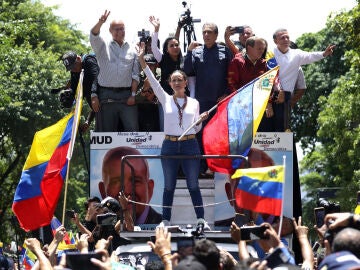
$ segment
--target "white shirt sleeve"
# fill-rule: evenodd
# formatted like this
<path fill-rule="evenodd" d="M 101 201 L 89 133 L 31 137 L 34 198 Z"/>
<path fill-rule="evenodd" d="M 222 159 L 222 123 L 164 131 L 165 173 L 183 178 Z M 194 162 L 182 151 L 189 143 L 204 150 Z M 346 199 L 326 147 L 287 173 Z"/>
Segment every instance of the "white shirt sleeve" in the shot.
<path fill-rule="evenodd" d="M 153 32 L 152 35 L 151 44 L 151 48 L 154 56 L 158 63 L 159 62 L 162 60 L 162 55 L 163 55 L 161 51 L 160 50 L 157 45 L 158 41 L 158 32 Z"/>

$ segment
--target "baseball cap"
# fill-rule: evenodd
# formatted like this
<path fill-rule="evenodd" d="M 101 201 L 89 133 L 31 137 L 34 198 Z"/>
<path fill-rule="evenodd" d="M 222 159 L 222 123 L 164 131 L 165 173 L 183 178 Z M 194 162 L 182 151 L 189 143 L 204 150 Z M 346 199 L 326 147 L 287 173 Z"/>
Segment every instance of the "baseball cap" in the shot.
<path fill-rule="evenodd" d="M 144 54 L 144 59 L 147 64 L 156 64 L 157 62 L 157 61 L 153 54 L 146 54 L 145 56 Z"/>
<path fill-rule="evenodd" d="M 67 51 L 62 57 L 63 64 L 65 65 L 67 71 L 69 71 L 73 69 L 74 68 L 77 56 L 77 54 L 76 53 L 72 51 Z"/>
<path fill-rule="evenodd" d="M 341 252 L 336 252 L 329 255 L 324 258 L 320 264 L 318 268 L 318 269 L 323 270 L 341 270 L 356 269 L 360 269 L 360 259 L 358 259 L 355 255 L 348 251 L 339 251 Z"/>

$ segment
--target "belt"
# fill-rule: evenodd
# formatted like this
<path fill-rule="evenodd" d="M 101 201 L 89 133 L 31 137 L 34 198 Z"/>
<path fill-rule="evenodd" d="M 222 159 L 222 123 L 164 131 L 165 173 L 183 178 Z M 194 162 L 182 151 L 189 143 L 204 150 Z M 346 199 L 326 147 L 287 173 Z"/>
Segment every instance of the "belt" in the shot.
<path fill-rule="evenodd" d="M 181 136 L 165 135 L 165 139 L 167 140 L 174 141 L 179 141 L 178 138 Z M 182 137 L 180 141 L 190 140 L 191 139 L 193 139 L 197 136 L 194 134 L 189 134 L 191 135 L 186 135 Z"/>
<path fill-rule="evenodd" d="M 127 101 L 127 99 L 105 99 L 100 101 L 101 104 L 116 103 L 126 103 Z"/>
<path fill-rule="evenodd" d="M 131 90 L 131 87 L 107 87 L 99 85 L 100 88 L 103 88 L 111 90 L 118 91 Z"/>

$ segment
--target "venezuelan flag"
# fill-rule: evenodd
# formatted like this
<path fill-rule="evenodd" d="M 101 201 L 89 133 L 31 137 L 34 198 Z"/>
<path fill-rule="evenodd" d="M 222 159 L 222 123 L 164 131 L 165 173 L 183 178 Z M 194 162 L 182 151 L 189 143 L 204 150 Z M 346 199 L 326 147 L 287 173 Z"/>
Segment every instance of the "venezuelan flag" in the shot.
<path fill-rule="evenodd" d="M 75 237 L 72 232 L 71 230 L 70 232 L 66 232 L 63 239 L 59 244 L 57 248 L 57 251 L 71 250 L 76 249 L 76 241 Z M 54 216 L 52 219 L 50 224 L 53 236 L 55 236 L 56 231 L 61 225 L 62 227 L 62 223 Z"/>
<path fill-rule="evenodd" d="M 21 250 L 21 255 L 22 259 L 21 259 L 23 266 L 25 270 L 31 270 L 34 265 L 37 259 L 36 255 L 33 253 L 28 249 L 27 248 L 25 244 L 23 244 L 22 251 Z"/>
<path fill-rule="evenodd" d="M 278 71 L 278 66 L 250 82 L 235 92 L 219 103 L 216 113 L 204 128 L 203 137 L 204 152 L 208 155 L 241 155 L 246 156 L 250 149 L 254 137 L 264 114 L 273 84 Z M 239 168 L 241 160 L 219 159 L 207 159 L 208 167 L 213 171 L 229 174 L 233 174 L 235 169 Z"/>
<path fill-rule="evenodd" d="M 265 213 L 277 216 L 281 216 L 284 178 L 284 166 L 281 165 L 277 166 L 272 166 L 259 168 L 239 169 L 232 175 L 232 179 L 240 178 L 235 193 L 235 199 L 238 207 L 254 211 L 254 212 Z"/>
<path fill-rule="evenodd" d="M 55 236 L 57 228 L 58 229 L 61 225 L 62 227 L 62 223 L 54 216 L 51 221 L 50 226 L 52 231 L 52 235 Z M 70 244 L 71 242 L 70 238 L 67 232 L 66 232 L 64 236 L 63 240 L 66 244 Z"/>
<path fill-rule="evenodd" d="M 72 112 L 55 124 L 35 133 L 30 152 L 24 165 L 20 181 L 15 192 L 12 208 L 18 219 L 21 227 L 26 231 L 33 230 L 46 225 L 50 224 L 52 218 L 65 180 L 68 162 L 67 156 L 69 145 L 71 139 L 74 117 Z"/>

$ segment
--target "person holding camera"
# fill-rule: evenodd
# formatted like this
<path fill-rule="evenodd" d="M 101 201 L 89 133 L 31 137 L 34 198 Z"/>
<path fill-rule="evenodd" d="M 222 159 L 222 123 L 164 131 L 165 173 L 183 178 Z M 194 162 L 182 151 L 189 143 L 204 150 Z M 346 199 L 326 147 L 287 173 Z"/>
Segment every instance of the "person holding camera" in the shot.
<path fill-rule="evenodd" d="M 91 30 L 90 37 L 90 43 L 97 57 L 100 70 L 98 78 L 98 94 L 92 93 L 92 106 L 95 112 L 99 112 L 99 131 L 104 132 L 129 131 L 138 131 L 138 117 L 137 108 L 135 104 L 135 97 L 139 80 L 139 64 L 137 58 L 136 53 L 125 40 L 125 25 L 123 21 L 119 20 L 113 20 L 110 24 L 109 30 L 112 36 L 111 42 L 106 42 L 100 34 L 100 29 L 106 21 L 111 11 L 105 11 Z M 123 130 L 118 129 L 120 120 L 122 124 Z"/>
<path fill-rule="evenodd" d="M 142 79 L 143 83 L 140 91 L 140 95 L 136 95 L 136 102 L 138 106 L 139 126 L 139 131 L 147 131 L 145 132 L 154 131 L 160 131 L 160 114 L 162 114 L 162 110 L 161 105 L 158 101 L 147 79 L 142 73 Z M 156 70 L 158 66 L 158 63 L 153 54 L 145 54 L 144 58 L 146 62 L 155 76 L 157 75 Z"/>
<path fill-rule="evenodd" d="M 320 228 L 314 226 L 317 231 L 320 241 L 319 241 L 325 249 L 325 256 L 319 263 L 318 269 L 339 269 L 340 264 L 345 269 L 358 269 L 360 266 L 360 216 L 352 213 L 345 213 L 334 212 L 326 214 L 324 221 L 323 219 L 324 225 Z"/>
<path fill-rule="evenodd" d="M 94 242 L 92 238 L 92 233 L 96 226 L 96 217 L 101 211 L 100 199 L 95 196 L 93 197 L 88 198 L 84 205 L 86 209 L 86 214 L 83 222 L 80 221 L 79 214 L 77 213 L 73 210 L 67 210 L 66 213 L 69 218 L 70 218 L 71 222 L 75 223 L 76 226 L 78 230 L 81 234 L 85 234 L 89 235 L 90 239 L 89 244 L 89 249 L 92 250 L 94 249 Z"/>
<path fill-rule="evenodd" d="M 173 72 L 170 76 L 170 84 L 173 90 L 173 95 L 169 95 L 160 85 L 147 65 L 144 58 L 144 43 L 142 43 L 138 50 L 138 55 L 141 66 L 145 73 L 159 101 L 162 105 L 164 112 L 164 131 L 166 135 L 161 148 L 161 155 L 199 155 L 200 153 L 198 144 L 195 135 L 201 128 L 201 123 L 197 125 L 181 141 L 177 140 L 187 127 L 199 119 L 199 104 L 197 100 L 186 96 L 185 91 L 187 80 L 185 73 L 179 70 Z M 205 229 L 211 229 L 204 219 L 204 213 L 203 202 L 198 180 L 199 168 L 200 163 L 198 159 L 161 159 L 164 176 L 163 209 L 162 219 L 163 217 L 162 225 L 169 225 L 170 223 L 173 202 L 177 179 L 177 173 L 180 163 L 185 174 L 189 191 L 197 218 L 197 224 L 203 224 Z M 207 112 L 200 115 L 200 118 L 207 119 Z"/>
<path fill-rule="evenodd" d="M 79 82 L 80 76 L 81 71 L 84 70 L 82 85 L 83 90 L 83 94 L 88 104 L 91 109 L 84 124 L 80 126 L 80 130 L 83 132 L 88 129 L 95 116 L 95 112 L 92 108 L 91 99 L 91 93 L 97 93 L 97 79 L 99 72 L 99 67 L 96 58 L 94 54 L 85 54 L 81 56 L 73 51 L 69 51 L 64 53 L 62 57 L 62 61 L 67 71 L 70 71 L 71 75 L 68 89 L 71 90 L 70 96 L 65 99 L 64 103 L 69 103 L 67 106 L 72 106 L 76 91 Z M 62 106 L 66 107 L 64 104 Z"/>
<path fill-rule="evenodd" d="M 247 25 L 242 25 L 244 26 L 239 26 L 235 27 L 227 26 L 225 30 L 224 37 L 225 42 L 227 47 L 230 49 L 234 56 L 239 53 L 244 53 L 245 55 L 246 49 L 246 40 L 254 35 L 253 31 L 251 27 Z M 235 34 L 239 34 L 239 41 L 237 42 L 233 42 L 230 38 L 230 37 Z"/>

